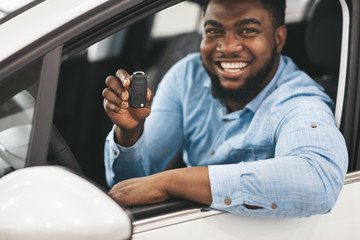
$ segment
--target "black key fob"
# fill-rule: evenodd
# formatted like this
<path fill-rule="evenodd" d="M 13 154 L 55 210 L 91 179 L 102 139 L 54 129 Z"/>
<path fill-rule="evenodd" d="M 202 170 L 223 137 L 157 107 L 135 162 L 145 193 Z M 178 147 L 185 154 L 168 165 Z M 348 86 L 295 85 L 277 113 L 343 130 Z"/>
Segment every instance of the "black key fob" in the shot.
<path fill-rule="evenodd" d="M 131 76 L 131 81 L 129 89 L 129 103 L 130 107 L 135 108 L 141 108 L 145 107 L 146 103 L 147 89 L 147 78 L 144 72 L 138 71 L 134 72 Z"/>

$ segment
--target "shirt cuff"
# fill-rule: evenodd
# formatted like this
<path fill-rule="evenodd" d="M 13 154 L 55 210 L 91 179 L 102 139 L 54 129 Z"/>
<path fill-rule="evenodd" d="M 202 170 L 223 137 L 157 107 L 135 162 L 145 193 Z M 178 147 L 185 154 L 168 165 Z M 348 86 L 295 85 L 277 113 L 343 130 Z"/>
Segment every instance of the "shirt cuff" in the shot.
<path fill-rule="evenodd" d="M 244 203 L 243 198 L 243 194 L 238 190 L 241 189 L 240 182 L 240 177 L 237 171 L 237 166 L 233 164 L 229 165 L 213 165 L 208 167 L 212 197 L 213 201 L 210 207 L 222 210 L 226 210 L 234 206 L 238 206 Z M 234 191 L 235 188 L 238 191 Z"/>
<path fill-rule="evenodd" d="M 214 165 L 208 167 L 212 197 L 213 201 L 210 207 L 216 209 L 238 214 L 249 216 L 271 216 L 273 217 L 277 215 L 276 207 L 263 198 L 258 195 L 253 193 L 255 191 L 262 191 L 254 182 L 252 186 L 249 186 L 248 181 L 243 181 L 243 178 L 251 177 L 255 173 L 244 163 L 240 163 L 238 164 Z M 259 209 L 248 209 L 244 204 L 262 207 Z"/>
<path fill-rule="evenodd" d="M 115 179 L 116 168 L 117 162 L 121 162 L 126 163 L 126 165 L 131 164 L 130 162 L 141 158 L 142 151 L 141 145 L 142 147 L 144 140 L 144 133 L 133 146 L 129 147 L 125 147 L 120 145 L 115 142 L 114 134 L 114 130 L 115 124 L 114 126 L 106 138 L 105 151 L 105 167 L 107 182 L 110 187 L 115 183 L 114 177 Z"/>
<path fill-rule="evenodd" d="M 135 144 L 129 147 L 125 147 L 120 145 L 115 142 L 115 124 L 112 129 L 108 135 L 106 139 L 109 143 L 109 148 L 111 155 L 112 162 L 113 162 L 120 156 L 120 152 L 122 154 L 127 154 L 138 153 L 135 155 L 140 155 L 139 152 L 139 150 L 143 143 L 144 139 L 144 134 L 142 134 Z"/>

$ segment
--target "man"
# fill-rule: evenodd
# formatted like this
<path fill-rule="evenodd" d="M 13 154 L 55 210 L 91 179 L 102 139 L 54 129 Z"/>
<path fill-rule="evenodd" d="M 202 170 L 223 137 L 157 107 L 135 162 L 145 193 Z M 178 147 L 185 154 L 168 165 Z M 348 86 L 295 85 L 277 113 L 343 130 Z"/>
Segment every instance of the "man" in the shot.
<path fill-rule="evenodd" d="M 341 189 L 347 167 L 347 152 L 343 138 L 336 126 L 331 109 L 331 100 L 313 80 L 298 69 L 290 59 L 280 55 L 286 39 L 286 28 L 284 23 L 285 1 L 275 0 L 210 0 L 204 11 L 204 28 L 200 54 L 191 54 L 176 64 L 166 75 L 162 81 L 152 104 L 153 94 L 148 90 L 146 107 L 142 109 L 128 108 L 130 77 L 125 70 L 119 70 L 115 76 L 110 76 L 105 80 L 108 88 L 103 91 L 105 110 L 115 125 L 107 138 L 105 148 L 105 165 L 108 184 L 113 187 L 109 193 L 116 200 L 128 206 L 162 201 L 169 198 L 180 197 L 207 204 L 214 208 L 249 216 L 298 217 L 329 212 L 334 205 Z M 188 168 L 160 172 L 181 146 L 184 150 L 184 160 Z"/>

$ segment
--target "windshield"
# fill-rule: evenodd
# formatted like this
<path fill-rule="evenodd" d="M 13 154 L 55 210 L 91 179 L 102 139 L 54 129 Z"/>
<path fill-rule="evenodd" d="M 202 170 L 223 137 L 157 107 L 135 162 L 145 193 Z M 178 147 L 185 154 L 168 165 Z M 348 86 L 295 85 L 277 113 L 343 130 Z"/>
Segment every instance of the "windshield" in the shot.
<path fill-rule="evenodd" d="M 0 2 L 0 24 L 1 24 L 16 16 L 21 13 L 30 8 L 46 0 L 3 0 L 1 1 Z"/>
<path fill-rule="evenodd" d="M 24 167 L 31 129 L 32 118 L 34 110 L 34 99 L 25 89 L 17 94 L 0 106 L 0 120 L 1 124 L 0 129 L 0 159 L 3 160 L 2 164 L 4 169 L 11 167 L 15 169 Z"/>
<path fill-rule="evenodd" d="M 18 72 L 12 77 L 0 81 L 0 177 L 16 169 L 25 167 L 26 160 L 32 127 L 38 82 L 40 71 L 41 61 L 39 61 Z"/>

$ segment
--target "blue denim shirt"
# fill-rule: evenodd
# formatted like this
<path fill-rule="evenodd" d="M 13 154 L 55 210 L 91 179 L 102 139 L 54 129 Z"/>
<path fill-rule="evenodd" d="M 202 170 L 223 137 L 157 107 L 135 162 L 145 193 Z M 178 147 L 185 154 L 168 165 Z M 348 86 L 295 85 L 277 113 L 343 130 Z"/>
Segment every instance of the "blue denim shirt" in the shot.
<path fill-rule="evenodd" d="M 181 146 L 184 150 L 183 158 L 187 166 L 208 166 L 213 200 L 211 207 L 229 212 L 251 216 L 298 217 L 328 212 L 333 207 L 341 190 L 348 163 L 347 149 L 344 140 L 335 123 L 332 108 L 332 103 L 321 87 L 303 72 L 299 70 L 290 58 L 281 56 L 277 73 L 268 85 L 250 102 L 240 111 L 228 113 L 225 106 L 211 96 L 210 91 L 211 82 L 202 65 L 199 53 L 189 55 L 174 66 L 166 75 L 160 84 L 153 102 L 151 115 L 146 119 L 144 132 L 138 141 L 131 147 L 123 147 L 115 144 L 113 129 L 108 135 L 105 145 L 105 164 L 107 181 L 110 186 L 124 179 L 152 174 L 162 170 Z M 261 206 L 262 209 L 247 209 L 244 204 Z"/>

